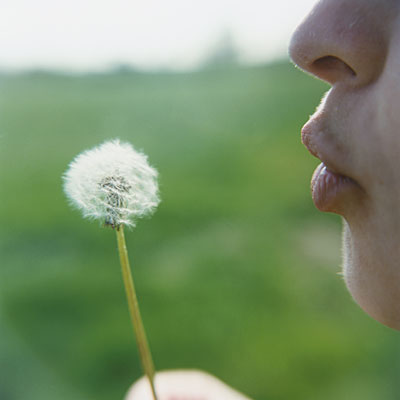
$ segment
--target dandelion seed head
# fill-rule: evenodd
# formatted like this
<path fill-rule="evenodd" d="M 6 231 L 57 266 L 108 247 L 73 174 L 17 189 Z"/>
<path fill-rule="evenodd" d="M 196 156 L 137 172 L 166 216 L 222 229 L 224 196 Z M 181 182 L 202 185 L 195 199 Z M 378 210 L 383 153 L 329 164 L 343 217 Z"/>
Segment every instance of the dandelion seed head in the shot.
<path fill-rule="evenodd" d="M 135 226 L 135 222 L 138 218 L 152 214 L 160 201 L 158 194 L 157 171 L 149 165 L 146 155 L 135 150 L 131 144 L 115 140 L 105 142 L 99 146 L 81 153 L 71 162 L 63 177 L 64 183 L 64 190 L 72 205 L 82 211 L 84 217 L 101 220 L 106 224 L 116 228 L 122 224 L 129 226 Z"/>

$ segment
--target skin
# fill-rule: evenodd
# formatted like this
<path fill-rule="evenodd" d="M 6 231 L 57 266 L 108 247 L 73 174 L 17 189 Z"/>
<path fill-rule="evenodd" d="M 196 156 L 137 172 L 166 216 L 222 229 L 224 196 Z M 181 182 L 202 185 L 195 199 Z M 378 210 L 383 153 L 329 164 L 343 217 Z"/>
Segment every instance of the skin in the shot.
<path fill-rule="evenodd" d="M 358 185 L 331 204 L 320 206 L 321 210 L 340 214 L 344 218 L 343 253 L 343 271 L 346 284 L 355 301 L 373 318 L 390 327 L 400 330 L 400 114 L 397 100 L 400 94 L 400 2 L 393 0 L 323 0 L 318 3 L 308 17 L 298 28 L 292 38 L 289 51 L 293 61 L 302 69 L 320 79 L 327 81 L 332 87 L 315 113 L 302 130 L 302 138 L 306 147 L 334 170 L 355 180 Z"/>
<path fill-rule="evenodd" d="M 158 400 L 250 400 L 249 398 L 236 391 L 210 374 L 197 370 L 177 370 L 173 371 L 165 371 L 161 372 L 156 375 L 155 383 L 157 391 Z M 142 378 L 132 386 L 129 391 L 125 400 L 153 400 L 148 382 L 146 378 Z"/>
<path fill-rule="evenodd" d="M 289 51 L 293 62 L 301 69 L 314 76 L 329 83 L 331 87 L 314 114 L 302 129 L 303 144 L 333 172 L 352 179 L 350 187 L 328 202 L 320 202 L 317 195 L 312 194 L 316 205 L 321 211 L 337 213 L 343 217 L 343 274 L 350 293 L 363 310 L 376 320 L 400 331 L 400 100 L 400 0 L 321 0 L 293 34 Z M 208 384 L 201 372 L 194 372 L 192 379 L 201 381 L 211 391 L 204 397 L 199 396 L 199 389 L 189 387 L 184 397 L 174 396 L 177 379 L 186 379 L 184 371 L 175 371 L 165 377 L 164 387 L 159 400 L 210 400 L 220 398 L 214 380 Z M 226 400 L 243 399 L 239 393 L 229 391 L 222 397 Z M 149 398 L 135 396 L 135 400 L 145 400 Z M 222 382 L 217 381 L 217 386 L 225 387 Z"/>

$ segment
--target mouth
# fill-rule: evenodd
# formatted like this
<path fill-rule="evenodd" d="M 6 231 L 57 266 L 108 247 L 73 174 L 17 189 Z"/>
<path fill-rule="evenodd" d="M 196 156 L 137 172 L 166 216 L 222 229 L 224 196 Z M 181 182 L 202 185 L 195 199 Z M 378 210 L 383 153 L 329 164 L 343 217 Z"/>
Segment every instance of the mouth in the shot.
<path fill-rule="evenodd" d="M 331 89 L 323 98 L 320 105 L 307 123 L 302 127 L 301 136 L 302 142 L 311 154 L 317 158 L 322 162 L 316 169 L 313 174 L 311 182 L 312 197 L 315 205 L 320 211 L 337 213 L 343 216 L 359 207 L 360 203 L 365 196 L 365 191 L 359 183 L 354 177 L 355 168 L 354 163 L 351 158 L 351 150 L 350 145 L 346 145 L 341 135 L 336 133 L 332 121 L 337 115 L 332 114 L 332 107 L 330 103 L 333 89 Z"/>
<path fill-rule="evenodd" d="M 346 204 L 353 198 L 360 193 L 361 189 L 360 185 L 356 181 L 349 177 L 341 174 L 330 169 L 322 162 L 316 169 L 312 177 L 311 183 L 312 197 L 315 205 L 320 211 L 329 212 L 333 212 L 339 214 L 343 214 Z"/>

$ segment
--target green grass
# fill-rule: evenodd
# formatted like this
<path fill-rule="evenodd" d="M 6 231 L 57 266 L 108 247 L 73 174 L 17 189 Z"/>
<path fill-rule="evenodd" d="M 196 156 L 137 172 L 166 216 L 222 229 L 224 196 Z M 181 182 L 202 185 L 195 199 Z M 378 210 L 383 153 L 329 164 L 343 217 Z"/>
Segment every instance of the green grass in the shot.
<path fill-rule="evenodd" d="M 0 256 L 0 398 L 4 400 L 73 399 L 98 400 L 121 399 L 131 383 L 142 374 L 131 328 L 119 266 L 114 231 L 86 221 L 68 206 L 62 191 L 61 175 L 76 154 L 107 139 L 118 137 L 144 150 L 160 173 L 162 203 L 152 219 L 140 221 L 136 229 L 126 234 L 143 315 L 157 368 L 202 368 L 214 374 L 257 400 L 359 400 L 397 400 L 400 352 L 396 333 L 371 320 L 351 300 L 340 277 L 340 219 L 316 212 L 309 196 L 309 179 L 317 163 L 300 144 L 299 131 L 327 87 L 283 63 L 264 67 L 177 74 L 116 74 L 73 77 L 44 74 L 3 76 L 0 81 Z"/>

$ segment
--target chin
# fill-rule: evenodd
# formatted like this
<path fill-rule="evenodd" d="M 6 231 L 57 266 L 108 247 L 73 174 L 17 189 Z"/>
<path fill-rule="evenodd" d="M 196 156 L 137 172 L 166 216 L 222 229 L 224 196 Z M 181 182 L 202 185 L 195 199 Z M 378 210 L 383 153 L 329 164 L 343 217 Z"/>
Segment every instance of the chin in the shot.
<path fill-rule="evenodd" d="M 348 289 L 354 300 L 366 313 L 379 322 L 393 329 L 400 330 L 400 252 L 397 245 L 391 243 L 389 237 L 379 235 L 379 228 L 371 222 L 369 228 L 367 223 L 361 224 L 350 224 L 344 220 L 343 235 L 343 276 Z"/>

